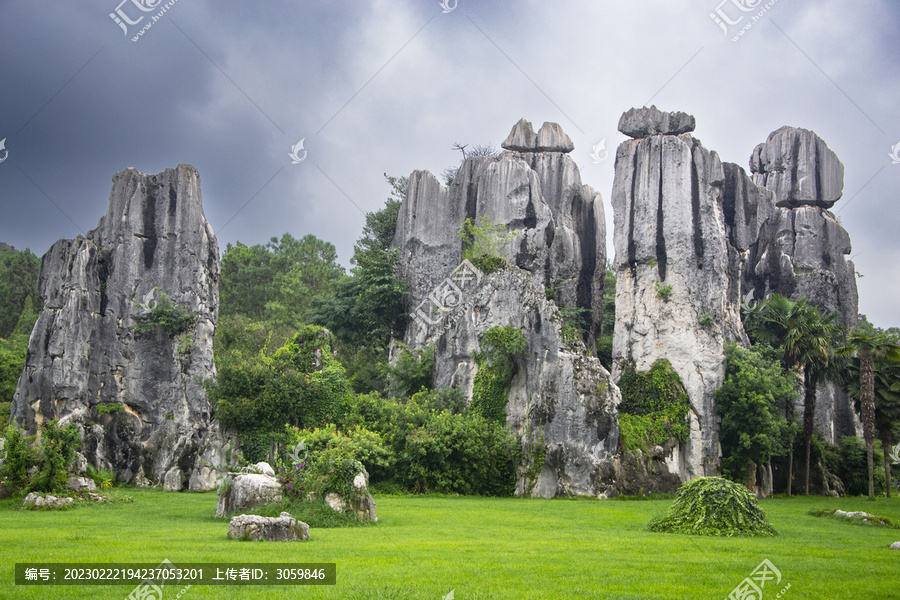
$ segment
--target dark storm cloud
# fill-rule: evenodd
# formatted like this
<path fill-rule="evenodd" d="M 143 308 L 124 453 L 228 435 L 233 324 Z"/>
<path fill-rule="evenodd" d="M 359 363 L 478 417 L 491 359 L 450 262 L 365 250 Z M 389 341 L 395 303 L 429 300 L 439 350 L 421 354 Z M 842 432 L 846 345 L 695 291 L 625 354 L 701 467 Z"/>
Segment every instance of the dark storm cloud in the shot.
<path fill-rule="evenodd" d="M 345 264 L 368 211 L 379 209 L 388 192 L 382 173 L 401 175 L 416 169 L 441 170 L 458 162 L 452 143 L 500 143 L 518 119 L 557 121 L 573 139 L 583 179 L 604 194 L 611 237 L 610 193 L 619 114 L 651 100 L 664 110 L 683 110 L 697 116 L 696 137 L 726 160 L 746 167 L 751 150 L 772 131 L 785 124 L 814 129 L 846 165 L 845 197 L 834 209 L 852 236 L 860 281 L 861 310 L 882 327 L 900 322 L 893 299 L 900 294 L 900 218 L 896 206 L 900 169 L 887 155 L 900 138 L 898 10 L 889 0 L 854 3 L 780 0 L 736 43 L 729 40 L 709 16 L 719 4 L 656 2 L 458 2 L 456 9 L 444 15 L 437 0 L 397 2 L 267 2 L 179 0 L 135 44 L 109 17 L 120 0 L 77 2 L 0 2 L 0 137 L 11 154 L 0 166 L 0 240 L 43 253 L 53 241 L 93 227 L 106 208 L 111 175 L 129 165 L 152 174 L 186 161 L 201 172 L 205 210 L 223 248 L 227 242 L 257 243 L 287 231 L 296 236 L 312 233 L 335 244 Z M 605 139 L 610 158 L 598 164 L 590 157 L 592 147 Z M 288 152 L 302 137 L 308 156 L 293 166 Z M 121 8 L 134 18 L 138 14 L 130 0 Z"/>

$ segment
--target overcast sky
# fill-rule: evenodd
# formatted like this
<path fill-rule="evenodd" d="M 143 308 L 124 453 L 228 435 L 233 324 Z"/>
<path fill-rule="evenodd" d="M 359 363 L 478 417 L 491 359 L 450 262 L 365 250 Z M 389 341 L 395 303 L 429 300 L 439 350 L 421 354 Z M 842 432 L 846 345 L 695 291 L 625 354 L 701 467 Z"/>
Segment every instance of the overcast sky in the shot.
<path fill-rule="evenodd" d="M 881 327 L 900 325 L 900 211 L 897 207 L 900 169 L 888 156 L 900 139 L 900 5 L 894 0 L 709 0 L 581 1 L 520 1 L 422 0 L 305 2 L 226 0 L 176 0 L 135 42 L 131 39 L 167 4 L 158 0 L 0 0 L 0 139 L 6 139 L 0 165 L 0 240 L 42 255 L 57 238 L 74 237 L 93 228 L 106 209 L 112 174 L 131 166 L 150 174 L 188 162 L 201 173 L 204 208 L 224 251 L 227 242 L 261 243 L 286 231 L 297 237 L 310 233 L 333 243 L 346 266 L 367 212 L 379 209 L 390 191 L 382 174 L 403 175 L 422 168 L 437 174 L 460 161 L 453 143 L 501 143 L 518 119 L 559 122 L 573 140 L 583 179 L 604 195 L 611 251 L 612 212 L 609 206 L 619 115 L 629 108 L 653 103 L 663 110 L 682 110 L 697 117 L 696 137 L 726 160 L 747 167 L 752 148 L 783 124 L 812 129 L 836 152 L 846 167 L 844 197 L 833 209 L 852 237 L 854 261 L 860 274 L 860 310 Z M 597 164 L 589 153 L 603 139 L 611 157 Z M 303 138 L 300 164 L 291 164 L 290 149 Z M 718 9 L 722 27 L 709 16 Z"/>

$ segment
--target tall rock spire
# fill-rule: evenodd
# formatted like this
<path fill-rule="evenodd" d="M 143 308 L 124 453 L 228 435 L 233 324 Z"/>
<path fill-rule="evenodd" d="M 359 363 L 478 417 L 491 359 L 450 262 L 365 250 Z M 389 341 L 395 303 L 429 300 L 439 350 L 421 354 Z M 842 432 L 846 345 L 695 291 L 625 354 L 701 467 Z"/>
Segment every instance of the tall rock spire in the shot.
<path fill-rule="evenodd" d="M 212 346 L 217 319 L 219 264 L 216 238 L 202 211 L 199 173 L 188 164 L 152 176 L 130 168 L 114 175 L 107 213 L 87 236 L 57 241 L 43 257 L 39 286 L 45 307 L 32 332 L 24 371 L 10 411 L 17 424 L 33 434 L 40 422 L 54 418 L 77 424 L 84 437 L 86 458 L 96 467 L 114 470 L 119 481 L 161 485 L 169 489 L 209 489 L 215 485 L 215 474 L 206 463 L 224 464 L 224 439 L 213 422 L 202 381 L 215 374 Z M 158 328 L 140 331 L 134 326 L 159 304 L 177 307 L 190 316 L 177 331 Z"/>

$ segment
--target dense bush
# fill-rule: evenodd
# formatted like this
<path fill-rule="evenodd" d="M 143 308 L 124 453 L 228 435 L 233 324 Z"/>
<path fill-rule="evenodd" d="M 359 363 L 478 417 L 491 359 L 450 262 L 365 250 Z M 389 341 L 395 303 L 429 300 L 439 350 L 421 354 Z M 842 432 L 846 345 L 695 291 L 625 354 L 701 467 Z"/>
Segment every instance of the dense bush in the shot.
<path fill-rule="evenodd" d="M 464 395 L 455 387 L 419 392 L 403 402 L 396 399 L 384 399 L 376 394 L 358 395 L 345 403 L 336 431 L 326 427 L 315 434 L 300 432 L 311 444 L 318 445 L 318 440 L 340 436 L 351 438 L 343 444 L 346 449 L 361 446 L 361 440 L 367 438 L 372 445 L 377 445 L 371 435 L 378 434 L 391 455 L 382 459 L 390 468 L 373 461 L 366 463 L 366 453 L 354 449 L 353 456 L 366 464 L 371 476 L 371 482 L 391 488 L 399 487 L 414 492 L 466 493 L 490 495 L 507 495 L 513 493 L 520 450 L 519 440 L 500 423 L 489 421 L 477 412 L 466 409 Z M 367 437 L 354 441 L 354 430 Z"/>
<path fill-rule="evenodd" d="M 398 343 L 399 352 L 392 365 L 387 367 L 389 384 L 389 391 L 392 396 L 407 397 L 423 389 L 432 389 L 432 376 L 435 364 L 435 349 L 433 344 L 418 350 L 413 350 L 404 344 Z"/>
<path fill-rule="evenodd" d="M 505 267 L 507 262 L 503 256 L 512 239 L 517 235 L 517 231 L 506 233 L 507 228 L 505 224 L 492 222 L 489 217 L 483 215 L 477 222 L 472 219 L 467 218 L 462 225 L 458 235 L 463 241 L 463 258 L 468 260 L 485 273 L 491 273 Z"/>
<path fill-rule="evenodd" d="M 687 416 L 690 405 L 689 399 L 679 376 L 672 368 L 668 360 L 656 360 L 647 373 L 639 373 L 632 367 L 627 367 L 623 372 L 618 384 L 621 391 L 623 400 L 619 407 L 619 423 L 622 445 L 632 451 L 641 450 L 647 452 L 650 446 L 660 445 L 674 439 L 683 442 L 688 440 L 690 431 Z"/>
<path fill-rule="evenodd" d="M 215 413 L 225 427 L 240 432 L 251 449 L 247 459 L 260 458 L 259 452 L 266 444 L 264 438 L 271 442 L 282 443 L 285 423 L 300 428 L 311 428 L 333 421 L 350 394 L 343 367 L 333 356 L 330 345 L 330 337 L 324 328 L 306 325 L 271 356 L 263 352 L 248 356 L 236 349 L 219 358 L 217 378 L 208 385 L 209 397 Z"/>
<path fill-rule="evenodd" d="M 865 444 L 860 438 L 853 436 L 844 436 L 838 445 L 825 444 L 817 434 L 813 439 L 813 462 L 821 458 L 828 470 L 839 478 L 843 484 L 846 495 L 868 495 L 867 461 Z M 874 491 L 877 495 L 884 493 L 886 489 L 885 473 L 880 456 L 875 456 Z"/>
<path fill-rule="evenodd" d="M 665 516 L 651 521 L 647 529 L 654 532 L 677 533 L 696 535 L 727 536 L 772 536 L 777 534 L 753 496 L 744 486 L 719 477 L 702 477 L 687 482 L 679 488 L 674 502 Z"/>
<path fill-rule="evenodd" d="M 40 442 L 37 436 L 26 437 L 18 428 L 8 427 L 4 432 L 4 444 L 5 458 L 0 466 L 0 474 L 10 490 L 15 493 L 21 490 L 48 493 L 58 493 L 66 491 L 67 471 L 81 445 L 81 439 L 73 423 L 60 428 L 56 419 L 40 424 Z"/>
<path fill-rule="evenodd" d="M 516 471 L 520 450 L 519 441 L 500 424 L 489 422 L 478 414 L 459 415 L 443 412 L 431 416 L 423 427 L 415 429 L 408 435 L 404 450 L 397 458 L 397 480 L 412 491 L 471 494 L 496 496 L 511 495 L 514 491 Z"/>

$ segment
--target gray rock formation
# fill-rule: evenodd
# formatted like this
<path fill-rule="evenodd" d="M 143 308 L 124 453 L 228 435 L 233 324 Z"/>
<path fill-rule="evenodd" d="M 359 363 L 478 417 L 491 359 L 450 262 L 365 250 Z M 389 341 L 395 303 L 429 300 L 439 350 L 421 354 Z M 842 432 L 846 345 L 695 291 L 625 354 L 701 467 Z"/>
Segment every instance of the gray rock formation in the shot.
<path fill-rule="evenodd" d="M 756 244 L 751 245 L 742 285 L 757 301 L 774 292 L 795 300 L 805 296 L 811 304 L 825 311 L 841 313 L 840 323 L 849 331 L 857 328 L 858 302 L 855 267 L 847 257 L 851 252 L 850 236 L 828 209 L 843 195 L 843 166 L 835 155 L 815 133 L 802 129 L 783 127 L 772 134 L 752 152 L 750 164 L 754 182 L 760 187 L 764 186 L 773 194 L 775 207 L 767 208 L 768 216 L 759 228 Z M 829 443 L 837 443 L 842 436 L 857 434 L 858 421 L 847 394 L 835 385 L 821 385 L 817 394 L 815 426 Z"/>
<path fill-rule="evenodd" d="M 615 455 L 618 449 L 617 405 L 620 400 L 619 392 L 598 360 L 588 356 L 581 342 L 567 342 L 562 339 L 560 311 L 524 270 L 510 267 L 482 278 L 479 283 L 468 288 L 434 336 L 407 338 L 416 348 L 430 342 L 436 344 L 434 386 L 458 385 L 470 399 L 477 367 L 474 356 L 486 331 L 494 326 L 513 326 L 523 331 L 527 341 L 527 349 L 511 386 L 506 407 L 507 425 L 523 437 L 527 447 L 543 444 L 547 454 L 537 479 L 529 480 L 522 474 L 517 486 L 517 493 L 549 498 L 560 495 L 612 495 L 617 493 Z"/>
<path fill-rule="evenodd" d="M 75 492 L 88 491 L 96 491 L 96 484 L 92 479 L 84 477 L 78 477 L 72 476 L 67 479 L 67 488 Z"/>
<path fill-rule="evenodd" d="M 31 434 L 41 422 L 53 418 L 76 423 L 83 434 L 86 460 L 95 467 L 113 470 L 119 481 L 145 485 L 167 483 L 168 489 L 212 489 L 216 474 L 206 464 L 225 464 L 226 441 L 210 418 L 210 409 L 201 380 L 214 376 L 212 344 L 217 319 L 219 263 L 217 241 L 202 212 L 198 171 L 186 164 L 156 175 L 146 175 L 131 168 L 114 175 L 107 213 L 87 236 L 57 241 L 43 257 L 39 285 L 44 307 L 30 338 L 26 363 L 12 405 L 12 419 Z M 137 332 L 134 328 L 137 319 L 163 300 L 163 294 L 194 317 L 174 338 L 160 331 Z"/>
<path fill-rule="evenodd" d="M 621 131 L 640 139 L 624 141 L 617 150 L 612 200 L 615 227 L 616 317 L 613 350 L 615 379 L 629 366 L 645 373 L 657 359 L 668 359 L 686 387 L 693 408 L 689 413 L 691 432 L 689 443 L 674 446 L 667 460 L 670 470 L 683 480 L 715 473 L 719 454 L 713 395 L 724 379 L 724 343 L 746 340 L 740 320 L 740 261 L 727 236 L 723 203 L 724 170 L 717 154 L 707 150 L 686 132 L 678 135 L 650 133 L 656 131 L 680 131 L 693 125 L 693 117 L 660 114 L 654 109 L 636 109 L 623 115 Z"/>
<path fill-rule="evenodd" d="M 281 485 L 273 477 L 260 474 L 241 474 L 234 477 L 232 481 L 224 486 L 219 495 L 215 517 L 221 518 L 231 513 L 269 503 L 279 502 L 283 499 Z"/>
<path fill-rule="evenodd" d="M 624 113 L 618 122 L 618 130 L 627 136 L 638 139 L 651 135 L 677 135 L 694 131 L 695 127 L 695 118 L 691 115 L 681 112 L 665 112 L 658 110 L 655 105 L 648 108 L 633 108 Z"/>
<path fill-rule="evenodd" d="M 500 145 L 503 149 L 521 152 L 558 152 L 567 153 L 574 150 L 574 145 L 569 137 L 557 123 L 545 122 L 535 135 L 531 123 L 523 118 L 514 126 L 506 140 Z"/>
<path fill-rule="evenodd" d="M 418 309 L 430 315 L 449 298 L 432 297 L 432 293 L 460 262 L 463 242 L 457 235 L 466 217 L 478 221 L 483 215 L 517 234 L 505 252 L 509 263 L 528 271 L 539 288 L 556 288 L 560 305 L 587 309 L 590 323 L 587 342 L 592 345 L 600 325 L 606 256 L 604 211 L 600 194 L 582 183 L 577 165 L 565 151 L 505 150 L 498 159 L 483 157 L 465 159 L 448 190 L 428 171 L 414 171 L 410 177 L 408 195 L 401 207 L 394 243 L 401 253 L 400 276 L 409 281 L 414 302 L 409 305 L 411 314 Z M 530 147 L 532 137 L 536 148 L 567 148 L 571 143 L 557 124 L 545 123 L 536 137 L 529 123 L 523 120 L 516 125 L 504 145 L 517 148 Z"/>
<path fill-rule="evenodd" d="M 546 454 L 540 473 L 531 480 L 521 473 L 517 492 L 545 497 L 567 494 L 616 494 L 617 413 L 619 392 L 597 359 L 589 356 L 580 340 L 562 340 L 562 319 L 556 302 L 547 299 L 547 289 L 555 289 L 559 305 L 587 309 L 590 323 L 587 339 L 591 345 L 599 329 L 605 269 L 605 219 L 600 194 L 581 183 L 579 170 L 567 153 L 573 146 L 557 124 L 544 123 L 537 135 L 524 119 L 514 126 L 499 158 L 472 158 L 464 161 L 448 190 L 428 172 L 416 171 L 410 176 L 409 192 L 400 209 L 394 246 L 400 249 L 400 276 L 410 283 L 410 312 L 414 315 L 404 339 L 413 349 L 436 344 L 435 386 L 458 385 L 470 398 L 477 367 L 474 356 L 487 329 L 511 325 L 523 331 L 528 347 L 507 398 L 507 425 L 524 436 L 526 447 L 545 445 Z M 456 235 L 466 218 L 478 219 L 483 215 L 517 233 L 505 254 L 510 267 L 487 276 L 462 263 L 462 241 Z"/>
<path fill-rule="evenodd" d="M 844 167 L 833 151 L 813 131 L 785 126 L 770 134 L 765 143 L 757 145 L 751 156 L 750 165 L 754 182 L 774 192 L 777 198 L 777 206 L 791 208 L 802 206 L 816 206 L 829 209 L 842 197 Z"/>
<path fill-rule="evenodd" d="M 282 512 L 279 517 L 264 517 L 253 515 L 242 515 L 233 517 L 230 522 L 228 532 L 228 537 L 239 540 L 248 539 L 252 541 L 304 541 L 309 539 L 309 525 L 296 520 L 288 512 Z"/>

